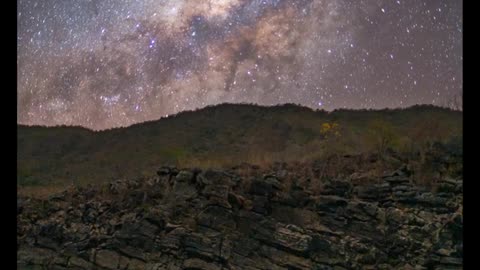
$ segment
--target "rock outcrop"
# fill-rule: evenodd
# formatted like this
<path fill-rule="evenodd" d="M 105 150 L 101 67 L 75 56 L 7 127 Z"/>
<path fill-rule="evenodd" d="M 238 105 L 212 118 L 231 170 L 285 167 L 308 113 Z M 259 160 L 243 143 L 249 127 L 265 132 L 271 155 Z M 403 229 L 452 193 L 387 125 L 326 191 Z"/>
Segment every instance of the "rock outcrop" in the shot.
<path fill-rule="evenodd" d="M 18 223 L 17 234 L 19 264 L 40 265 L 48 269 L 129 269 L 203 269 L 207 270 L 234 269 L 439 269 L 462 269 L 463 247 L 462 180 L 446 179 L 438 184 L 438 189 L 434 192 L 413 184 L 405 167 L 373 182 L 363 184 L 341 179 L 331 179 L 318 188 L 296 183 L 295 179 L 288 179 L 285 169 L 248 176 L 240 176 L 234 172 L 190 170 L 162 167 L 155 178 L 132 181 L 120 180 L 101 187 L 73 188 L 46 200 L 19 198 L 17 202 Z"/>

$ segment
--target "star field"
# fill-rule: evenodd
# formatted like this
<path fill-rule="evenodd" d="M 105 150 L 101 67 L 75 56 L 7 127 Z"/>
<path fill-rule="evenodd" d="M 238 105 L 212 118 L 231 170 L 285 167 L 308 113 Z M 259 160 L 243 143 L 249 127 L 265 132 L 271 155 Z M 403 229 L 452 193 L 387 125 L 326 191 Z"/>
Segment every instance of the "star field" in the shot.
<path fill-rule="evenodd" d="M 49 125 L 79 125 L 95 129 L 118 127 L 155 119 L 179 112 L 225 102 L 236 103 L 242 102 L 269 105 L 284 103 L 297 103 L 317 109 L 406 107 L 416 104 L 440 104 L 452 95 L 462 92 L 462 1 L 452 0 L 245 0 L 204 0 L 17 0 L 17 68 L 18 122 L 24 124 Z"/>

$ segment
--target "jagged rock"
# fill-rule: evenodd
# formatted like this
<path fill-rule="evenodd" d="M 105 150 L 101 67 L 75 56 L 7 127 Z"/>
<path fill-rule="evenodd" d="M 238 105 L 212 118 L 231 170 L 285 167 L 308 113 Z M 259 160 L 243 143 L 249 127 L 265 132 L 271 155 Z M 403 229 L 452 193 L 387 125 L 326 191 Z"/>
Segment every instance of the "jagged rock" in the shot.
<path fill-rule="evenodd" d="M 230 205 L 236 209 L 242 209 L 246 208 L 246 201 L 247 201 L 243 196 L 236 194 L 232 193 L 228 193 L 228 195 L 227 197 L 229 205 Z"/>
<path fill-rule="evenodd" d="M 217 205 L 226 208 L 230 208 L 232 207 L 229 202 L 229 193 L 230 187 L 226 185 L 208 185 L 202 192 L 202 193 L 205 197 L 209 199 L 209 204 L 212 205 Z"/>
<path fill-rule="evenodd" d="M 437 185 L 437 190 L 438 192 L 442 192 L 448 194 L 454 194 L 463 192 L 463 181 L 459 180 L 449 179 L 451 178 L 445 178 L 440 181 Z"/>
<path fill-rule="evenodd" d="M 348 202 L 345 198 L 333 195 L 323 195 L 321 196 L 317 196 L 315 199 L 315 206 L 316 210 L 326 212 L 336 213 L 337 212 L 342 208 L 347 206 Z"/>
<path fill-rule="evenodd" d="M 268 175 L 268 174 L 263 177 L 265 183 L 269 184 L 270 185 L 275 189 L 277 190 L 281 190 L 282 189 L 282 185 L 280 181 L 278 179 L 276 175 Z"/>
<path fill-rule="evenodd" d="M 372 183 L 376 181 L 377 179 L 377 177 L 371 172 L 356 172 L 349 176 L 347 180 L 351 183 L 354 184 L 363 184 Z"/>
<path fill-rule="evenodd" d="M 61 194 L 54 194 L 49 196 L 48 199 L 48 200 L 53 201 L 58 201 L 56 202 L 64 201 L 65 199 L 65 194 L 59 193 Z"/>
<path fill-rule="evenodd" d="M 119 264 L 120 259 L 120 255 L 115 252 L 108 250 L 98 250 L 95 255 L 95 259 L 94 263 L 99 266 L 108 269 L 117 269 Z"/>
<path fill-rule="evenodd" d="M 49 237 L 45 237 L 39 236 L 36 240 L 36 245 L 39 247 L 45 248 L 53 250 L 59 250 L 60 247 L 58 243 L 50 238 Z"/>
<path fill-rule="evenodd" d="M 390 186 L 386 183 L 384 184 L 364 185 L 358 186 L 354 188 L 354 192 L 357 196 L 358 198 L 369 201 L 382 201 L 386 199 L 390 196 L 392 191 Z"/>
<path fill-rule="evenodd" d="M 261 255 L 271 260 L 274 264 L 287 269 L 294 269 L 305 270 L 312 269 L 312 265 L 313 265 L 312 261 L 303 257 L 294 255 L 290 253 L 274 248 L 267 246 L 262 246 L 259 251 L 260 255 Z"/>
<path fill-rule="evenodd" d="M 203 258 L 209 260 L 218 260 L 221 256 L 220 252 L 222 245 L 222 237 L 219 233 L 212 235 L 206 236 L 197 233 L 193 233 L 187 236 L 184 240 L 185 250 L 189 255 L 189 257 L 196 257 Z"/>
<path fill-rule="evenodd" d="M 142 261 L 146 261 L 146 257 L 144 251 L 141 249 L 129 246 L 123 246 L 125 247 L 121 247 L 117 248 L 118 253 L 132 259 L 132 258 L 135 259 Z"/>
<path fill-rule="evenodd" d="M 184 200 L 192 198 L 196 196 L 197 194 L 197 190 L 195 186 L 191 183 L 183 181 L 188 179 L 190 178 L 181 178 L 182 180 L 181 181 L 177 181 L 174 183 L 173 190 L 173 194 L 177 200 Z"/>
<path fill-rule="evenodd" d="M 93 267 L 93 263 L 87 261 L 81 258 L 74 256 L 69 259 L 67 267 L 70 268 L 88 269 L 92 269 Z"/>
<path fill-rule="evenodd" d="M 175 177 L 175 181 L 178 182 L 192 183 L 194 179 L 194 173 L 191 171 L 187 170 L 183 170 L 179 172 L 178 173 Z"/>
<path fill-rule="evenodd" d="M 324 189 L 319 193 L 326 195 L 334 195 L 344 197 L 348 197 L 350 192 L 352 188 L 352 184 L 348 181 L 342 180 L 333 180 L 328 182 L 324 185 Z"/>
<path fill-rule="evenodd" d="M 122 269 L 135 270 L 145 270 L 147 264 L 142 261 L 135 259 L 129 259 L 126 264 L 125 268 Z"/>
<path fill-rule="evenodd" d="M 406 192 L 415 191 L 415 189 L 411 186 L 413 185 L 409 185 L 403 184 L 404 185 L 400 185 L 392 187 L 392 192 Z"/>
<path fill-rule="evenodd" d="M 311 249 L 312 237 L 304 232 L 301 228 L 291 224 L 283 224 L 279 223 L 273 224 L 269 221 L 262 224 L 254 229 L 255 233 L 254 238 L 266 244 L 280 249 L 289 251 L 295 254 L 306 256 Z"/>
<path fill-rule="evenodd" d="M 157 227 L 159 230 L 163 230 L 166 226 L 166 224 L 165 217 L 160 214 L 162 213 L 158 213 L 152 212 L 153 213 L 149 213 L 145 216 L 145 220 Z"/>
<path fill-rule="evenodd" d="M 449 199 L 439 197 L 434 195 L 431 193 L 422 193 L 422 194 L 415 196 L 414 200 L 413 202 L 419 205 L 420 205 L 437 208 L 438 207 L 444 207 Z"/>
<path fill-rule="evenodd" d="M 71 189 L 64 192 L 58 199 L 44 200 L 21 198 L 17 200 L 17 223 L 18 263 L 38 265 L 51 269 L 146 269 L 150 270 L 169 269 L 282 269 L 458 269 L 462 268 L 463 246 L 463 181 L 446 178 L 439 182 L 438 190 L 429 190 L 411 182 L 409 169 L 401 168 L 383 178 L 373 178 L 365 182 L 349 180 L 329 180 L 315 190 L 313 176 L 304 177 L 282 164 L 263 173 L 259 168 L 247 167 L 252 175 L 236 175 L 234 171 L 209 170 L 205 171 L 163 167 L 158 170 L 158 179 L 118 180 L 103 188 L 101 193 L 94 187 Z"/>
<path fill-rule="evenodd" d="M 233 213 L 230 210 L 223 207 L 213 205 L 209 206 L 204 210 L 197 216 L 197 222 L 198 224 L 206 227 L 220 230 L 225 229 L 234 229 L 236 226 Z"/>
<path fill-rule="evenodd" d="M 269 177 L 265 179 L 254 179 L 251 184 L 250 189 L 250 193 L 256 195 L 263 196 L 267 196 L 271 197 L 272 196 L 279 190 L 280 190 L 280 184 L 277 179 L 272 177 Z"/>
<path fill-rule="evenodd" d="M 172 253 L 176 253 L 182 246 L 182 239 L 189 234 L 188 230 L 182 227 L 177 227 L 170 232 L 163 236 L 158 240 L 157 245 L 161 251 Z"/>
<path fill-rule="evenodd" d="M 118 194 L 122 192 L 124 192 L 128 189 L 126 181 L 122 180 L 116 180 L 116 181 L 109 184 L 109 191 L 113 194 Z"/>
<path fill-rule="evenodd" d="M 258 196 L 254 195 L 251 202 L 251 208 L 250 206 L 251 211 L 264 215 L 268 215 L 271 211 L 269 204 L 269 200 L 265 197 L 261 196 Z"/>
<path fill-rule="evenodd" d="M 375 217 L 377 213 L 378 208 L 375 204 L 358 201 L 352 201 L 347 204 L 345 215 L 351 218 L 357 219 L 363 221 L 368 221 Z"/>
<path fill-rule="evenodd" d="M 25 201 L 24 203 L 24 199 L 20 198 L 17 198 L 17 215 L 22 213 L 24 207 Z"/>
<path fill-rule="evenodd" d="M 198 181 L 202 183 L 204 185 L 216 185 L 220 184 L 223 185 L 227 185 L 231 184 L 232 180 L 230 175 L 223 171 L 215 170 L 207 170 L 198 174 Z"/>
<path fill-rule="evenodd" d="M 190 258 L 192 259 L 187 259 L 185 260 L 183 265 L 183 269 L 187 270 L 189 269 L 193 269 L 214 270 L 221 270 L 221 268 L 215 264 L 206 262 L 200 259 L 194 258 Z"/>
<path fill-rule="evenodd" d="M 20 249 L 17 253 L 17 263 L 29 265 L 45 265 L 50 264 L 51 260 L 52 261 L 56 254 L 54 251 L 48 249 L 42 248 L 36 248 L 28 247 L 24 249 Z"/>
<path fill-rule="evenodd" d="M 384 177 L 406 177 L 408 178 L 412 173 L 412 171 L 409 165 L 405 164 L 402 165 L 402 166 L 390 174 L 385 175 Z"/>
<path fill-rule="evenodd" d="M 304 207 L 313 200 L 311 198 L 311 193 L 306 190 L 302 187 L 297 185 L 294 185 L 291 189 L 290 194 L 284 194 L 287 196 L 282 196 L 282 197 L 286 198 L 285 203 L 298 207 Z"/>
<path fill-rule="evenodd" d="M 178 170 L 174 167 L 163 166 L 157 171 L 157 175 L 162 176 L 171 176 L 169 175 L 176 176 L 178 174 Z"/>
<path fill-rule="evenodd" d="M 394 185 L 403 185 L 410 182 L 410 179 L 408 177 L 402 176 L 398 176 L 394 175 L 396 176 L 389 176 L 384 178 L 384 181 L 388 182 L 389 184 L 393 186 Z"/>

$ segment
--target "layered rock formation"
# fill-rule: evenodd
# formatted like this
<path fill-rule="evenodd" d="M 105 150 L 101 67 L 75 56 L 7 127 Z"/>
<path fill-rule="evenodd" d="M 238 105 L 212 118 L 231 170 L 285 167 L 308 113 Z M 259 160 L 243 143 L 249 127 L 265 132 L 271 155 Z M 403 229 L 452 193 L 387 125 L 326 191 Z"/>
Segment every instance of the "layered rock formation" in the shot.
<path fill-rule="evenodd" d="M 258 173 L 242 176 L 234 171 L 220 171 L 180 170 L 170 167 L 161 167 L 156 178 L 137 180 L 120 180 L 101 187 L 73 188 L 46 200 L 19 198 L 17 203 L 18 221 L 18 264 L 42 265 L 48 269 L 207 269 L 336 269 L 462 269 L 463 246 L 462 227 L 463 184 L 461 180 L 444 179 L 434 191 L 414 185 L 406 167 L 370 182 L 352 181 L 348 179 L 333 179 L 313 187 L 306 178 L 303 182 L 296 181 L 285 167 L 280 166 L 275 170 L 260 173 L 257 168 L 249 168 Z"/>

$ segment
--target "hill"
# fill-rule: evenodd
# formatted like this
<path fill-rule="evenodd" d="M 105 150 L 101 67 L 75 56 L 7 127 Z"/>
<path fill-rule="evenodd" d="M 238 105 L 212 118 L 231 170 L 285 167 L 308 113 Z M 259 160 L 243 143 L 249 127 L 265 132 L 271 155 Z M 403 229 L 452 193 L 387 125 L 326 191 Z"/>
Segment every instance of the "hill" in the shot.
<path fill-rule="evenodd" d="M 310 161 L 329 157 L 333 155 L 354 155 L 364 153 L 375 153 L 382 154 L 388 152 L 407 153 L 409 157 L 423 158 L 424 150 L 434 142 L 453 143 L 461 150 L 462 122 L 463 116 L 462 112 L 431 106 L 416 106 L 404 109 L 315 111 L 311 109 L 291 104 L 269 107 L 244 104 L 223 104 L 194 111 L 183 112 L 170 117 L 122 128 L 100 131 L 94 131 L 79 127 L 47 127 L 18 125 L 17 183 L 19 187 L 78 184 L 105 182 L 121 178 L 148 176 L 160 166 L 166 164 L 182 167 L 223 168 L 246 162 L 262 166 L 277 161 Z"/>
<path fill-rule="evenodd" d="M 93 131 L 78 127 L 18 127 L 17 268 L 26 269 L 33 267 L 63 269 L 414 269 L 463 269 L 463 188 L 462 113 L 431 106 L 422 106 L 393 110 L 340 110 L 329 113 L 292 105 L 269 107 L 224 104 L 129 127 L 102 131 Z"/>

